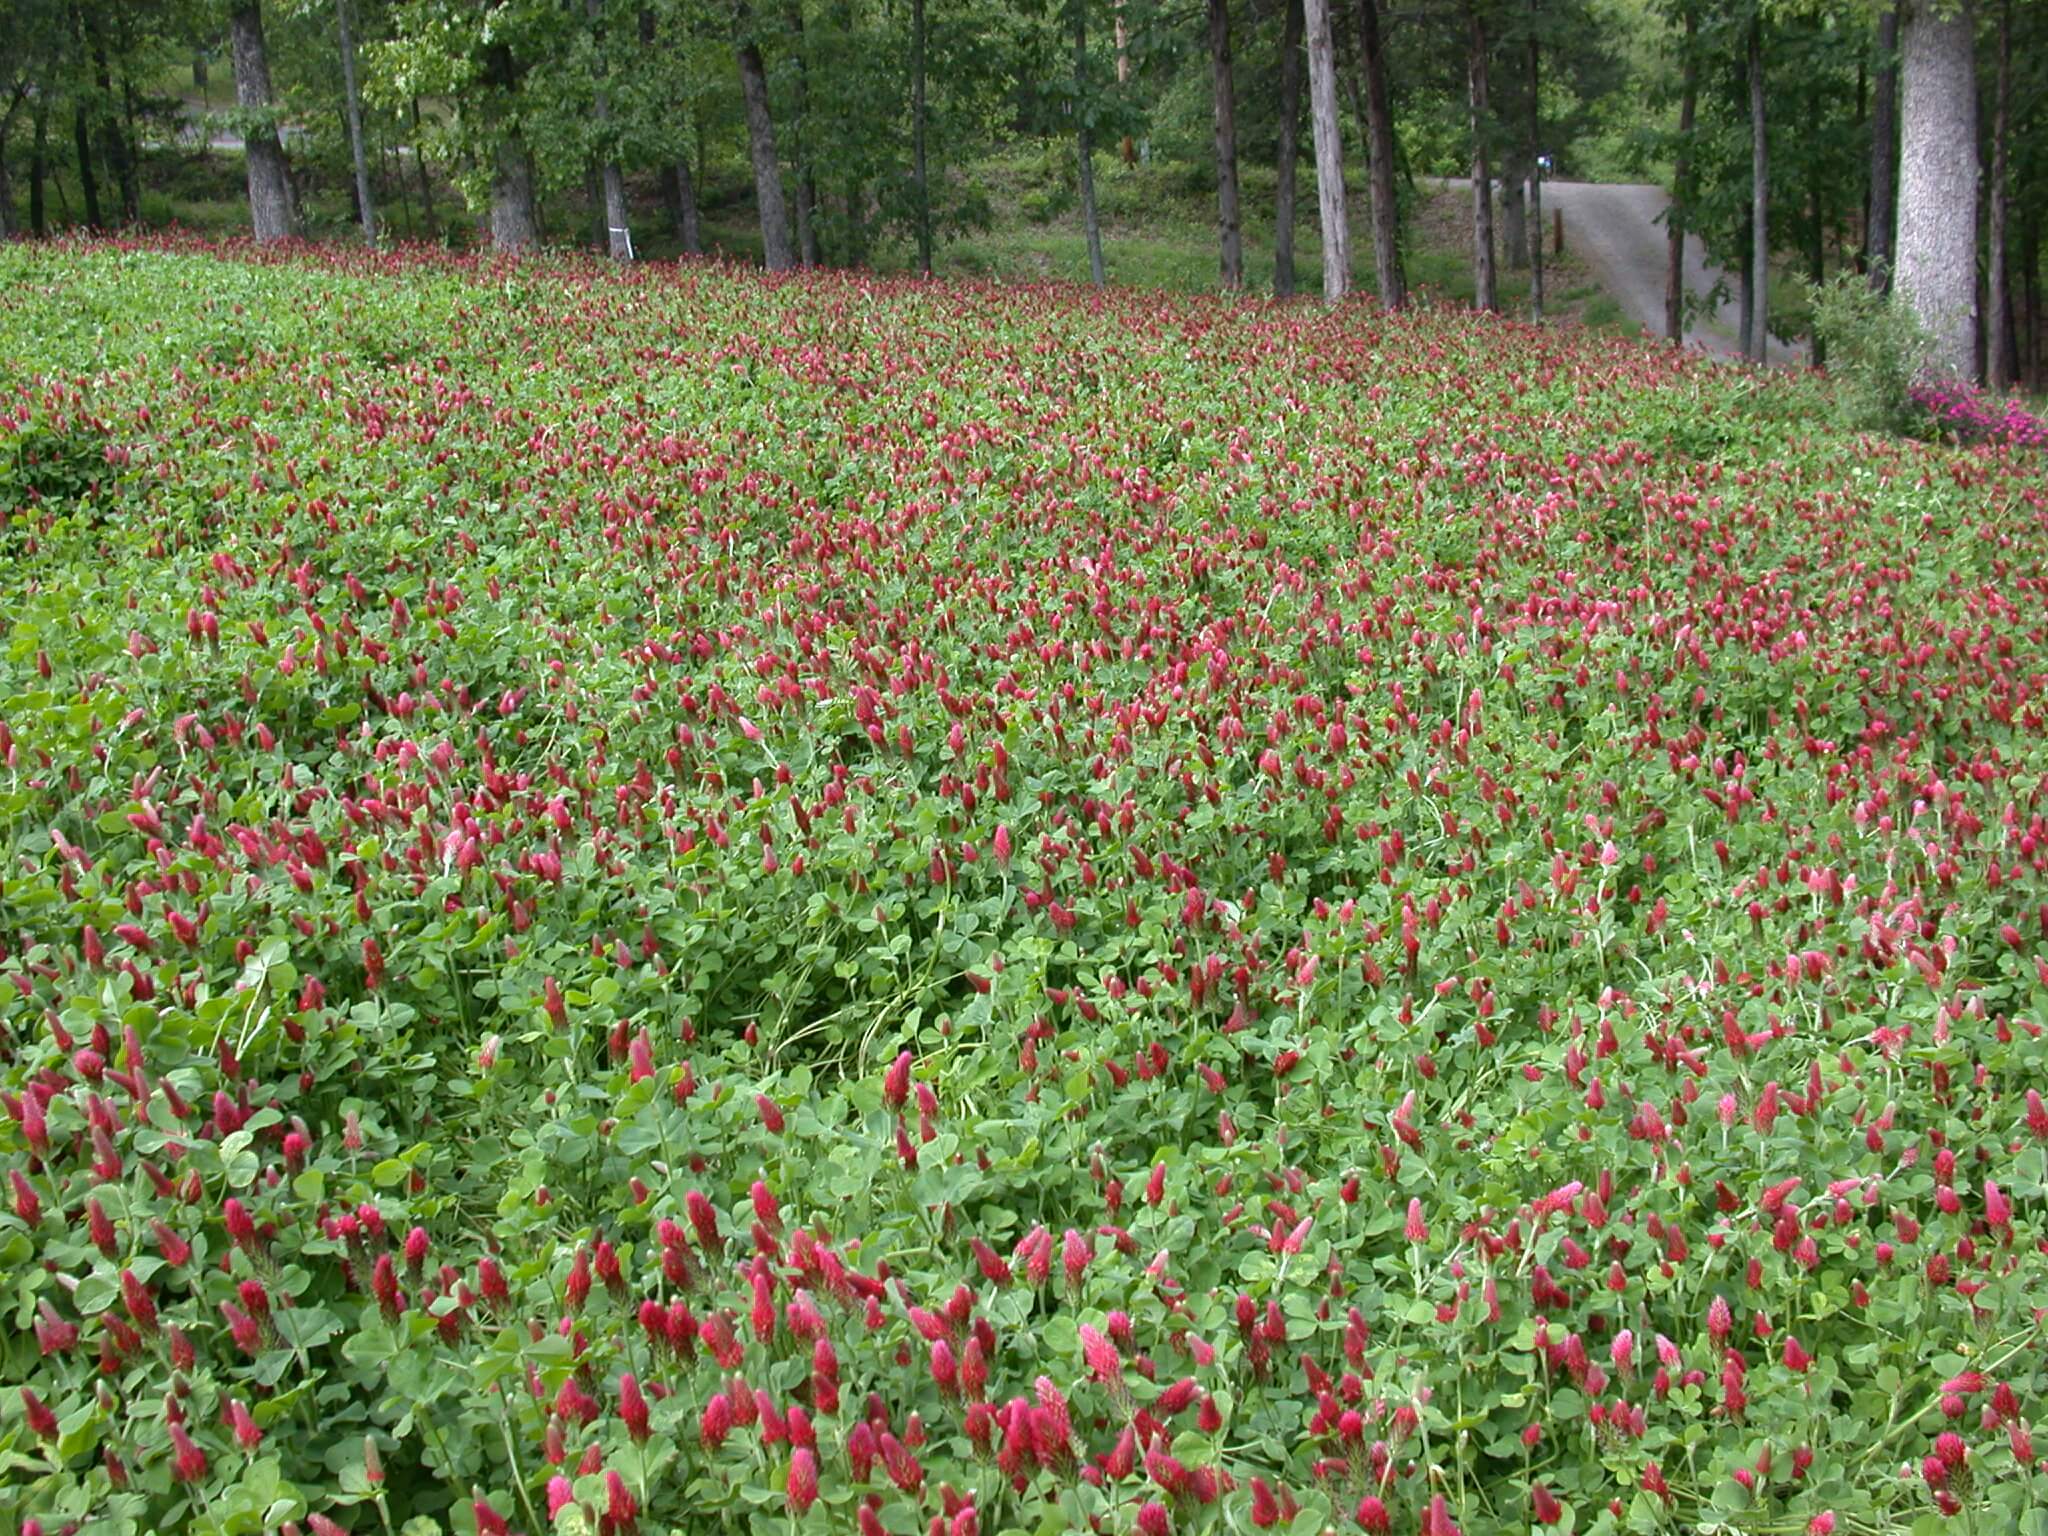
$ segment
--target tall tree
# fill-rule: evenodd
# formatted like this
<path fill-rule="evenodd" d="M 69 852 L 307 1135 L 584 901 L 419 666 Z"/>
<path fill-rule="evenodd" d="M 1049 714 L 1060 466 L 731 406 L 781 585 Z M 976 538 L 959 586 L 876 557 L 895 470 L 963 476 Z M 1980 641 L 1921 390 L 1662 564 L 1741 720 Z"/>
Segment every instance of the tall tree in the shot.
<path fill-rule="evenodd" d="M 1873 291 L 1884 292 L 1891 283 L 1895 209 L 1895 164 L 1898 147 L 1897 91 L 1898 81 L 1898 39 L 1903 0 L 1878 12 L 1876 71 L 1872 107 L 1868 204 L 1863 257 Z"/>
<path fill-rule="evenodd" d="M 687 152 L 677 151 L 663 159 L 660 175 L 663 198 L 676 236 L 687 253 L 696 254 L 702 251 L 701 221 L 696 194 L 695 181 Z M 659 40 L 656 13 L 653 5 L 643 5 L 639 13 L 639 39 L 644 55 L 652 55 Z"/>
<path fill-rule="evenodd" d="M 139 174 L 134 148 L 115 109 L 116 96 L 104 25 L 97 6 L 85 6 L 80 10 L 89 47 L 94 83 L 93 99 L 99 119 L 99 133 L 104 162 L 113 174 L 120 202 L 122 223 L 132 223 L 140 218 Z"/>
<path fill-rule="evenodd" d="M 7 151 L 7 141 L 21 115 L 27 99 L 28 80 L 23 76 L 6 85 L 4 103 L 0 103 L 0 242 L 12 238 L 16 235 L 13 187 Z"/>
<path fill-rule="evenodd" d="M 378 240 L 378 225 L 368 168 L 357 68 L 357 54 L 352 21 L 352 0 L 335 0 L 344 95 L 344 105 L 360 220 L 366 243 L 374 246 Z"/>
<path fill-rule="evenodd" d="M 608 72 L 603 23 L 605 0 L 586 0 L 586 15 L 594 34 L 596 79 L 592 100 L 592 115 L 599 139 L 599 160 L 607 253 L 613 261 L 632 261 L 634 254 L 630 229 L 630 211 L 626 197 L 619 149 L 613 129 L 611 100 L 606 81 Z"/>
<path fill-rule="evenodd" d="M 1212 74 L 1213 117 L 1218 191 L 1218 220 L 1220 251 L 1220 281 L 1224 290 L 1241 290 L 1244 276 L 1237 164 L 1237 151 L 1228 0 L 1208 0 L 1208 35 Z"/>
<path fill-rule="evenodd" d="M 928 41 L 926 21 L 926 0 L 912 0 L 912 109 L 914 212 L 918 264 L 921 275 L 928 277 L 932 274 L 933 237 L 928 155 L 927 91 Z"/>
<path fill-rule="evenodd" d="M 1498 308 L 1492 211 L 1493 189 L 1488 142 L 1490 119 L 1488 69 L 1488 42 L 1484 22 L 1476 3 L 1467 2 L 1467 70 L 1471 152 L 1472 229 L 1474 257 L 1475 308 L 1489 312 Z"/>
<path fill-rule="evenodd" d="M 432 183 L 426 160 L 425 136 L 422 131 L 422 121 L 417 95 L 412 95 L 408 101 L 410 116 L 413 158 L 423 206 L 423 222 L 429 240 L 438 241 L 440 237 L 432 190 Z"/>
<path fill-rule="evenodd" d="M 1283 297 L 1292 296 L 1296 290 L 1295 233 L 1303 45 L 1303 0 L 1283 0 L 1284 13 L 1280 62 L 1279 118 L 1277 132 L 1275 214 L 1275 294 Z"/>
<path fill-rule="evenodd" d="M 753 31 L 751 10 L 745 0 L 735 6 L 735 48 L 745 107 L 749 145 L 766 266 L 771 271 L 786 271 L 796 264 L 778 159 L 764 61 Z"/>
<path fill-rule="evenodd" d="M 254 239 L 266 243 L 282 240 L 292 234 L 291 198 L 286 161 L 278 134 L 260 0 L 241 0 L 230 12 L 232 60 L 245 149 L 247 187 Z"/>
<path fill-rule="evenodd" d="M 1088 87 L 1089 78 L 1086 23 L 1088 0 L 1068 0 L 1073 43 L 1074 69 L 1074 105 L 1079 184 L 1091 281 L 1098 289 L 1106 284 L 1106 276 L 1099 219 L 1094 187 L 1092 127 L 1093 106 Z"/>
<path fill-rule="evenodd" d="M 1356 0 L 1355 12 L 1359 41 L 1359 67 L 1364 71 L 1368 170 L 1371 194 L 1371 216 L 1377 287 L 1381 303 L 1388 308 L 1402 308 L 1408 300 L 1399 244 L 1399 212 L 1395 189 L 1395 140 L 1385 47 L 1380 22 L 1379 0 Z"/>
<path fill-rule="evenodd" d="M 105 227 L 99 200 L 97 176 L 91 144 L 88 114 L 84 102 L 80 100 L 74 104 L 73 121 L 73 136 L 87 228 L 97 231 Z"/>
<path fill-rule="evenodd" d="M 1684 336 L 1685 266 L 1684 259 L 1688 222 L 1693 196 L 1693 138 L 1695 131 L 1698 88 L 1698 16 L 1695 4 L 1685 3 L 1682 13 L 1680 113 L 1673 159 L 1673 196 L 1666 215 L 1665 337 L 1674 347 L 1682 344 Z"/>
<path fill-rule="evenodd" d="M 2010 216 L 2009 192 L 2012 83 L 2011 0 L 2000 0 L 1997 28 L 1991 159 L 1986 189 L 1988 248 L 1987 255 L 1986 378 L 1993 389 L 2007 390 L 2017 382 L 2018 365 L 2010 287 L 2009 238 Z"/>
<path fill-rule="evenodd" d="M 1529 197 L 1529 248 L 1531 312 L 1533 321 L 1541 322 L 1544 316 L 1545 282 L 1542 181 L 1549 159 L 1543 147 L 1541 109 L 1541 40 L 1537 20 L 1538 0 L 1530 0 L 1531 25 L 1526 44 L 1527 87 L 1527 152 L 1530 168 Z"/>
<path fill-rule="evenodd" d="M 1323 289 L 1326 302 L 1342 301 L 1349 289 L 1349 238 L 1342 163 L 1342 151 L 1329 0 L 1304 0 L 1304 21 L 1307 40 L 1311 122 L 1317 172 L 1322 248 Z"/>
<path fill-rule="evenodd" d="M 485 75 L 498 116 L 492 154 L 489 218 L 493 247 L 502 252 L 517 252 L 537 246 L 541 234 L 535 194 L 535 163 L 524 129 L 519 98 L 523 68 L 506 41 L 492 41 L 486 44 Z"/>
<path fill-rule="evenodd" d="M 1766 84 L 1762 38 L 1761 10 L 1752 13 L 1747 34 L 1747 65 L 1751 146 L 1751 303 L 1753 307 L 1747 330 L 1749 359 L 1762 364 L 1767 357 L 1769 300 L 1769 167 L 1766 125 Z"/>
<path fill-rule="evenodd" d="M 1916 0 L 1905 14 L 1901 42 L 1902 125 L 1894 284 L 1933 337 L 1932 365 L 1960 376 L 1970 373 L 1974 359 L 1978 153 L 1976 126 L 1975 37 L 1970 7 L 1955 0 Z"/>
<path fill-rule="evenodd" d="M 785 9 L 785 29 L 792 51 L 793 72 L 788 137 L 796 171 L 796 191 L 792 207 L 797 255 L 802 266 L 813 267 L 819 263 L 819 245 L 816 227 L 817 197 L 816 180 L 808 140 L 808 87 L 804 21 L 801 0 L 790 0 Z"/>

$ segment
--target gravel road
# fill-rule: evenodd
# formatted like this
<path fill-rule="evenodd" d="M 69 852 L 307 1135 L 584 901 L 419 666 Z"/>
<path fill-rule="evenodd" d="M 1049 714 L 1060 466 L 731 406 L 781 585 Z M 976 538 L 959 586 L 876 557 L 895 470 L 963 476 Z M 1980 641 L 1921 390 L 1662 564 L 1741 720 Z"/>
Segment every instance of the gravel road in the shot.
<path fill-rule="evenodd" d="M 1631 319 L 1654 333 L 1662 334 L 1665 290 L 1666 233 L 1660 217 L 1668 203 L 1666 192 L 1654 185 L 1545 181 L 1542 191 L 1546 223 L 1562 209 L 1566 249 L 1578 255 Z M 1685 335 L 1686 344 L 1726 357 L 1739 356 L 1739 320 L 1733 298 L 1737 282 L 1731 274 L 1725 278 L 1730 296 L 1712 314 L 1695 316 Z M 1686 240 L 1685 279 L 1690 292 L 1703 298 L 1722 274 L 1709 263 L 1702 241 L 1690 235 Z M 1773 336 L 1766 360 L 1778 363 L 1805 361 L 1806 345 L 1783 343 Z M 1443 186 L 1469 189 L 1469 181 L 1445 179 Z"/>

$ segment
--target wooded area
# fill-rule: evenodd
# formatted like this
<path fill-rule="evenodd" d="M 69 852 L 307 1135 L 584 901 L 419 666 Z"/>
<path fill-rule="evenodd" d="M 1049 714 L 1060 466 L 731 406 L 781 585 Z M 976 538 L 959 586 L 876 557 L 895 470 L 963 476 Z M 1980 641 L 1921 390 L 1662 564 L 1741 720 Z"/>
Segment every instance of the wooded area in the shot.
<path fill-rule="evenodd" d="M 1933 332 L 1940 364 L 1999 386 L 2042 381 L 2041 232 L 2048 195 L 2048 10 L 2031 0 L 1940 6 L 1846 0 L 1417 0 L 645 0 L 14 0 L 0 104 L 0 236 L 171 222 L 188 214 L 173 193 L 194 154 L 243 158 L 247 229 L 259 242 L 338 231 L 308 215 L 314 202 L 346 207 L 365 240 L 486 238 L 501 250 L 578 239 L 619 258 L 704 250 L 704 203 L 748 202 L 768 268 L 896 262 L 929 273 L 935 249 L 992 218 L 982 170 L 993 158 L 1034 154 L 1053 169 L 1046 201 L 1079 210 L 1094 282 L 1106 280 L 1096 183 L 1099 158 L 1174 165 L 1214 190 L 1219 286 L 1244 287 L 1247 225 L 1270 231 L 1274 291 L 1294 290 L 1298 218 L 1320 230 L 1325 297 L 1341 299 L 1353 283 L 1350 221 L 1364 219 L 1372 291 L 1392 307 L 1407 301 L 1405 212 L 1423 175 L 1473 177 L 1470 246 L 1476 304 L 1499 307 L 1496 270 L 1542 263 L 1541 178 L 1660 180 L 1673 191 L 1666 331 L 1684 334 L 1683 233 L 1696 233 L 1738 286 L 1744 351 L 1758 360 L 1805 323 L 1796 283 L 1852 269 L 1904 295 Z M 232 73 L 233 105 L 217 104 L 213 70 Z M 1315 178 L 1315 201 L 1301 209 L 1299 160 Z"/>

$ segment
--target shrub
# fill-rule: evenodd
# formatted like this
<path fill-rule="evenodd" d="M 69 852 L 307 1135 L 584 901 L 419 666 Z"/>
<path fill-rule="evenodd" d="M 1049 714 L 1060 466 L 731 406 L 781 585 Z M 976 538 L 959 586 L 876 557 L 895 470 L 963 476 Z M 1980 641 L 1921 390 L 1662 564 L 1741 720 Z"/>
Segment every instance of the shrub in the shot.
<path fill-rule="evenodd" d="M 1963 382 L 1922 380 L 1911 387 L 1912 402 L 1940 434 L 1967 443 L 1994 443 L 2026 448 L 2048 447 L 2048 422 L 2030 412 L 2018 401 L 1990 397 Z"/>
<path fill-rule="evenodd" d="M 1923 417 L 1911 390 L 1928 356 L 1930 338 L 1910 308 L 1870 289 L 1864 276 L 1846 270 L 1827 283 L 1809 284 L 1815 328 L 1827 348 L 1838 422 L 1848 429 L 1909 435 Z"/>

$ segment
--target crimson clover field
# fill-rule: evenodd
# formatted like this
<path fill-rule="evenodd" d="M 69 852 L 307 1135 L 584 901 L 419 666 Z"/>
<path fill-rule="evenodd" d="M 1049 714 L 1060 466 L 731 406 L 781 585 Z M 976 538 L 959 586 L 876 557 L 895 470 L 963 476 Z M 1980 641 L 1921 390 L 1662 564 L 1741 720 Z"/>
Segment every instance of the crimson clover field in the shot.
<path fill-rule="evenodd" d="M 2040 453 L 1852 439 L 1830 429 L 1820 383 L 1469 315 L 680 269 L 168 245 L 0 248 L 0 1078 L 1 1532 L 1183 1532 L 2048 1532 L 2048 1105 L 2048 470 Z"/>

